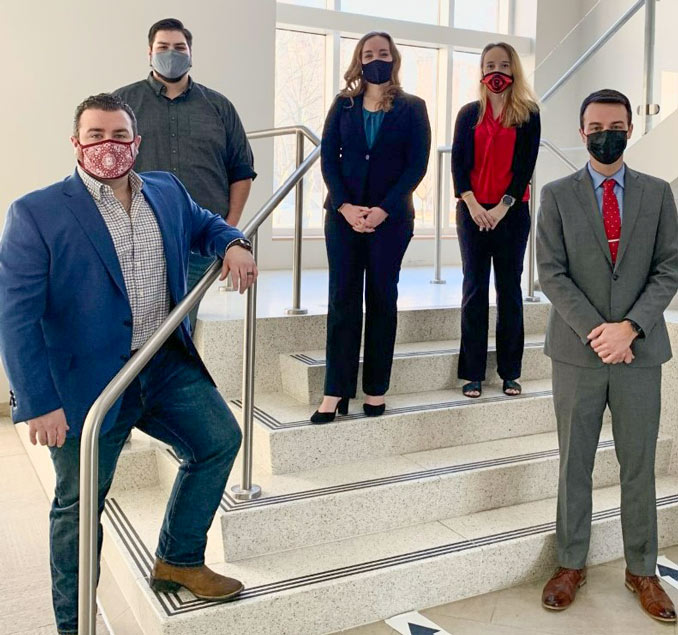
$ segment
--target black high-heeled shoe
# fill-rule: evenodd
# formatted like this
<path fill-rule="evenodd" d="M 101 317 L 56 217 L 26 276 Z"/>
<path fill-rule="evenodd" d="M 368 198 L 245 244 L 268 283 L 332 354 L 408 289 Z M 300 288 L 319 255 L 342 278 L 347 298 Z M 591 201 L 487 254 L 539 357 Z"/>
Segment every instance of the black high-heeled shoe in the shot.
<path fill-rule="evenodd" d="M 333 412 L 321 412 L 317 409 L 311 417 L 310 421 L 315 424 L 324 424 L 333 422 L 336 416 L 337 412 L 341 415 L 346 415 L 348 412 L 350 398 L 342 397 Z"/>
<path fill-rule="evenodd" d="M 365 403 L 364 402 L 363 407 L 364 413 L 369 417 L 374 417 L 379 416 L 383 414 L 385 410 L 385 404 L 377 405 L 373 405 Z"/>

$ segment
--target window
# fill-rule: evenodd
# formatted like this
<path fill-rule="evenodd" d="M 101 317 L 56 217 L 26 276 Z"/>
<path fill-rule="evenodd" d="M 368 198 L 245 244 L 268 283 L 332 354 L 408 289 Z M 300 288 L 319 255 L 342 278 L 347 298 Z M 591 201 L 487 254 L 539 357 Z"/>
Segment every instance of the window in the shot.
<path fill-rule="evenodd" d="M 276 78 L 275 101 L 275 127 L 303 124 L 320 136 L 325 116 L 324 78 L 325 74 L 325 35 L 278 29 L 276 33 Z M 317 231 L 322 228 L 323 183 L 318 161 L 304 179 L 304 228 Z M 276 137 L 274 141 L 274 187 L 279 187 L 295 168 L 296 152 L 296 139 L 294 135 L 282 137 Z M 273 227 L 275 233 L 284 235 L 294 229 L 294 207 L 295 195 L 293 190 L 284 200 L 273 215 Z M 305 144 L 306 155 L 310 150 L 308 140 Z"/>
<path fill-rule="evenodd" d="M 411 0 L 341 0 L 341 11 L 382 17 L 415 22 L 439 24 L 439 0 L 419 0 L 415 3 Z"/>
<path fill-rule="evenodd" d="M 435 176 L 433 166 L 433 160 L 436 144 L 435 126 L 437 111 L 438 49 L 398 44 L 398 48 L 402 57 L 400 76 L 401 83 L 405 91 L 418 96 L 425 100 L 432 129 L 432 147 L 428 172 L 414 193 L 415 219 L 415 227 L 420 228 L 433 228 L 435 189 Z M 342 76 L 349 64 L 356 44 L 358 40 L 350 38 L 342 38 L 341 43 L 340 72 Z"/>
<path fill-rule="evenodd" d="M 454 9 L 454 27 L 459 28 L 483 31 L 497 32 L 500 31 L 500 9 L 501 0 L 455 0 Z"/>

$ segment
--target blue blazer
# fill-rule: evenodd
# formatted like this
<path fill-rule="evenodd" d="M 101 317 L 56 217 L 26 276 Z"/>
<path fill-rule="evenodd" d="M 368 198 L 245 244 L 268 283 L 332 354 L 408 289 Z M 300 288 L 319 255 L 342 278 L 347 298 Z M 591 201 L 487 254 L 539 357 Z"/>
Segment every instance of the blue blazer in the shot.
<path fill-rule="evenodd" d="M 131 356 L 132 314 L 121 269 L 110 233 L 95 203 L 77 172 L 63 181 L 24 196 L 11 204 L 0 244 L 0 352 L 11 386 L 12 417 L 15 422 L 28 420 L 63 407 L 70 429 L 67 436 L 79 436 L 87 412 L 98 395 Z M 163 240 L 171 305 L 175 306 L 185 296 L 189 254 L 192 249 L 206 256 L 222 256 L 229 242 L 243 235 L 228 225 L 222 218 L 198 206 L 175 176 L 164 172 L 143 173 L 143 193 L 155 214 Z M 199 359 L 189 333 L 189 321 L 187 317 L 177 332 L 188 350 Z M 102 431 L 109 429 L 117 417 L 121 400 L 117 401 L 106 417 Z"/>
<path fill-rule="evenodd" d="M 401 92 L 394 100 L 392 109 L 386 113 L 372 148 L 368 147 L 363 118 L 363 95 L 352 99 L 340 96 L 336 98 L 327 116 L 323 132 L 321 150 L 321 168 L 328 191 L 324 209 L 334 213 L 344 203 L 381 207 L 389 214 L 389 218 L 405 220 L 414 216 L 412 194 L 426 173 L 431 145 L 431 131 L 425 103 L 421 98 Z"/>

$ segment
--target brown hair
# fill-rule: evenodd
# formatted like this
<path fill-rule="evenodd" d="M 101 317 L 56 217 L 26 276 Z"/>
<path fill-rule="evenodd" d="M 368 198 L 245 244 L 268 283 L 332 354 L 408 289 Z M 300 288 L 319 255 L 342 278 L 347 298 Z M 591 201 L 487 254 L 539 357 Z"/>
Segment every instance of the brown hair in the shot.
<path fill-rule="evenodd" d="M 113 94 L 107 93 L 100 93 L 89 97 L 78 105 L 75 112 L 73 124 L 73 136 L 77 138 L 79 135 L 79 127 L 82 114 L 85 110 L 92 109 L 110 112 L 121 110 L 125 112 L 131 121 L 133 134 L 135 138 L 138 133 L 136 117 L 131 107 L 119 97 Z"/>
<path fill-rule="evenodd" d="M 480 60 L 481 77 L 485 58 L 489 51 L 497 47 L 502 48 L 508 55 L 514 82 L 504 92 L 506 102 L 501 117 L 502 124 L 507 127 L 516 127 L 529 121 L 531 114 L 539 111 L 538 101 L 536 96 L 527 81 L 517 52 L 513 46 L 505 42 L 489 43 L 483 50 Z M 487 108 L 488 88 L 481 82 L 479 94 L 480 108 L 478 124 L 482 121 Z"/>
<path fill-rule="evenodd" d="M 401 65 L 401 56 L 390 34 L 386 32 L 378 32 L 374 31 L 366 34 L 359 40 L 354 50 L 352 58 L 344 77 L 346 85 L 340 92 L 341 97 L 348 97 L 352 99 L 364 93 L 366 85 L 362 72 L 362 53 L 365 43 L 370 39 L 377 36 L 385 38 L 388 42 L 393 61 L 393 67 L 391 78 L 384 91 L 379 107 L 386 112 L 391 110 L 394 98 L 402 92 L 399 77 L 399 73 Z"/>

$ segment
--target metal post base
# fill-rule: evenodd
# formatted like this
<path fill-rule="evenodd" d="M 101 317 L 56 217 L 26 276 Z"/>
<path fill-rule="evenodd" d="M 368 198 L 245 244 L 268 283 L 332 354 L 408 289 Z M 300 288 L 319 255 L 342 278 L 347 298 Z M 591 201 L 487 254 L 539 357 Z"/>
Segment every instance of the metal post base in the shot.
<path fill-rule="evenodd" d="M 289 308 L 284 311 L 288 315 L 304 315 L 308 314 L 308 309 L 304 308 Z"/>
<path fill-rule="evenodd" d="M 434 279 L 429 282 L 432 284 L 446 284 L 446 280 L 440 279 L 438 280 Z"/>
<path fill-rule="evenodd" d="M 525 297 L 524 301 L 528 303 L 539 303 L 541 302 L 541 298 L 537 296 L 529 296 Z"/>
<path fill-rule="evenodd" d="M 253 483 L 250 488 L 251 489 L 246 490 L 242 489 L 239 485 L 233 486 L 231 489 L 233 496 L 236 500 L 252 500 L 256 499 L 260 497 L 262 493 L 261 487 Z"/>

